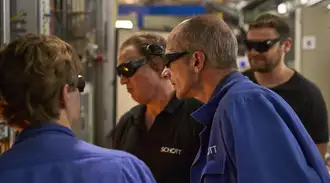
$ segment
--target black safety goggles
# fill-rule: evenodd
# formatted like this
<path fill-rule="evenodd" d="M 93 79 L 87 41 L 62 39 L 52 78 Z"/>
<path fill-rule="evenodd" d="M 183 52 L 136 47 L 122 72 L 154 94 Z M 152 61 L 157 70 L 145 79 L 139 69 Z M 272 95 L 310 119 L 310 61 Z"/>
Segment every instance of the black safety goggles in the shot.
<path fill-rule="evenodd" d="M 131 61 L 123 63 L 117 66 L 116 71 L 118 76 L 123 76 L 127 78 L 132 77 L 141 66 L 146 64 L 147 62 L 147 60 L 145 59 L 141 59 L 139 60 Z"/>
<path fill-rule="evenodd" d="M 80 92 L 84 92 L 84 87 L 85 89 L 86 82 L 83 76 L 82 75 L 78 75 L 78 80 L 77 87 L 79 91 Z"/>
<path fill-rule="evenodd" d="M 245 40 L 244 42 L 248 51 L 251 51 L 253 49 L 258 52 L 261 53 L 266 52 L 271 48 L 277 43 L 280 41 L 280 38 L 276 38 L 278 39 L 269 40 L 259 41 Z"/>
<path fill-rule="evenodd" d="M 163 56 L 165 51 L 165 50 L 162 46 L 155 44 L 151 44 L 147 45 L 143 47 L 146 53 L 145 56 Z"/>
<path fill-rule="evenodd" d="M 146 64 L 147 64 L 147 59 L 145 58 L 137 60 L 135 60 L 126 62 L 121 64 L 117 66 L 116 71 L 118 76 L 123 76 L 128 78 L 133 76 L 140 67 Z M 146 56 L 163 56 L 164 52 L 164 48 L 161 46 L 155 44 L 151 44 L 144 47 L 143 48 Z"/>
<path fill-rule="evenodd" d="M 164 57 L 166 61 L 165 67 L 166 66 L 168 68 L 169 68 L 171 63 L 179 59 L 188 54 L 193 53 L 193 51 L 187 51 L 189 50 L 181 52 L 176 52 L 165 54 Z"/>
<path fill-rule="evenodd" d="M 86 82 L 83 76 L 82 75 L 78 75 L 77 77 L 78 79 L 76 88 L 77 88 L 79 92 L 84 92 L 85 84 Z M 72 86 L 70 87 L 74 87 L 75 85 L 76 84 L 72 83 L 68 85 Z"/>

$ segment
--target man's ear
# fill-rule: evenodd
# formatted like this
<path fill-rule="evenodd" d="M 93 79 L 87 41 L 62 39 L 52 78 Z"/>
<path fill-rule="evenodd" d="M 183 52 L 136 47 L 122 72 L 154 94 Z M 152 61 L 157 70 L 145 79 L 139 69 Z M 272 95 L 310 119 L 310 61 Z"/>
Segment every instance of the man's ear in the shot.
<path fill-rule="evenodd" d="M 286 40 L 282 43 L 283 47 L 283 51 L 286 53 L 287 53 L 291 50 L 292 46 L 292 39 L 288 39 Z"/>
<path fill-rule="evenodd" d="M 60 107 L 62 108 L 66 108 L 68 100 L 69 100 L 69 89 L 70 89 L 68 84 L 65 84 L 62 88 L 61 92 L 60 101 Z"/>
<path fill-rule="evenodd" d="M 195 52 L 192 55 L 193 59 L 192 66 L 195 72 L 198 73 L 202 70 L 204 69 L 206 62 L 205 63 L 206 59 L 205 54 L 199 51 Z"/>

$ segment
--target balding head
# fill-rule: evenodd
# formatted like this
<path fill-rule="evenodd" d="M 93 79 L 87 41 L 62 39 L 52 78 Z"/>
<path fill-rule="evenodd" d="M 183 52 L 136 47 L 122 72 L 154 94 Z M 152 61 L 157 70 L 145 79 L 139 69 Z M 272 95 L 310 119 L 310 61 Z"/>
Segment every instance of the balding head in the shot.
<path fill-rule="evenodd" d="M 206 56 L 206 65 L 220 69 L 233 68 L 237 68 L 236 60 L 238 47 L 236 37 L 232 32 L 229 27 L 219 16 L 211 14 L 204 15 L 200 15 L 184 21 L 177 26 L 173 30 L 170 34 L 168 38 L 168 48 L 173 50 L 180 51 L 190 50 L 195 51 L 199 51 L 203 52 Z"/>

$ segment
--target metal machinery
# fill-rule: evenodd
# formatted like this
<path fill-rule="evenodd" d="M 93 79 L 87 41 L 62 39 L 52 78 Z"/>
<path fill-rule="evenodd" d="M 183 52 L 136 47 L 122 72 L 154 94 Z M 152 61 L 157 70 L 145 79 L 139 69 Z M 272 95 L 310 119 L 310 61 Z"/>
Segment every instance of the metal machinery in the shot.
<path fill-rule="evenodd" d="M 114 71 L 115 45 L 115 30 L 114 25 L 116 18 L 116 1 L 98 0 L 28 0 L 1 0 L 1 46 L 5 45 L 18 36 L 28 33 L 45 34 L 53 34 L 63 39 L 74 46 L 81 58 L 84 68 L 84 72 L 87 82 L 85 91 L 81 94 L 81 120 L 73 125 L 73 130 L 80 139 L 99 145 L 104 145 L 106 134 L 113 128 L 114 114 L 114 90 L 115 84 L 114 79 L 115 75 Z M 0 123 L 0 143 L 2 148 L 0 154 L 9 148 L 14 141 L 16 132 L 7 126 L 3 120 Z"/>
<path fill-rule="evenodd" d="M 96 55 L 96 49 L 86 49 L 86 45 L 91 45 L 96 43 L 96 22 L 97 16 L 96 11 L 96 4 L 94 1 L 76 0 L 63 1 L 61 0 L 53 0 L 51 6 L 53 10 L 52 13 L 51 25 L 53 34 L 61 38 L 73 46 L 77 51 L 80 57 L 84 67 L 84 74 L 87 80 L 86 89 L 81 95 L 81 118 L 79 122 L 73 123 L 73 130 L 78 138 L 93 143 L 94 141 L 94 127 L 93 120 L 94 113 L 93 109 L 94 103 L 94 80 Z M 84 53 L 93 53 L 93 54 L 88 55 Z"/>
<path fill-rule="evenodd" d="M 101 146 L 105 144 L 105 137 L 113 127 L 115 119 L 114 110 L 115 106 L 113 101 L 115 101 L 115 57 L 116 53 L 115 42 L 115 34 L 116 8 L 117 6 L 116 1 L 100 0 L 53 0 L 54 34 L 60 37 L 75 47 L 80 56 L 84 66 L 84 74 L 88 83 L 86 89 L 81 98 L 81 119 L 80 123 L 75 123 L 73 129 L 77 136 L 81 139 Z"/>
<path fill-rule="evenodd" d="M 10 10 L 9 12 L 10 4 L 10 0 L 2 0 L 1 3 L 1 16 L 0 14 L 1 22 L 1 36 L 0 41 L 1 39 L 0 45 L 1 47 L 9 43 L 10 41 L 10 33 L 11 29 L 10 22 Z M 10 128 L 6 125 L 4 120 L 0 118 L 0 148 L 0 153 L 8 149 L 11 145 L 14 139 L 14 134 L 15 134 L 14 130 Z"/>
<path fill-rule="evenodd" d="M 44 0 L 34 0 L 30 1 L 16 0 L 1 0 L 1 41 L 0 46 L 2 47 L 9 43 L 9 42 L 17 37 L 29 32 L 33 33 L 42 34 L 50 34 L 51 28 L 51 22 L 50 1 Z M 13 143 L 18 132 L 11 128 L 7 126 L 4 120 L 0 120 L 0 140 L 1 148 L 0 153 L 6 151 Z"/>

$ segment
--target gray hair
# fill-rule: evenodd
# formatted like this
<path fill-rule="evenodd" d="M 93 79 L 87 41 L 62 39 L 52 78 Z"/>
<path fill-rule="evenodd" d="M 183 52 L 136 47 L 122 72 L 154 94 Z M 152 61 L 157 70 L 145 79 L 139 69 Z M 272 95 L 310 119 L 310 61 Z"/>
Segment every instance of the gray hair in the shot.
<path fill-rule="evenodd" d="M 217 69 L 237 68 L 237 64 L 236 60 L 238 51 L 238 45 L 237 40 L 235 36 L 226 23 L 219 17 L 215 15 L 201 15 L 192 18 L 186 21 L 182 22 L 182 28 L 177 36 L 177 39 L 179 43 L 179 46 L 183 49 L 195 51 L 202 51 L 206 56 L 206 64 L 212 67 L 219 68 Z"/>

